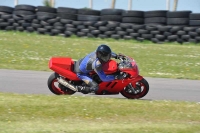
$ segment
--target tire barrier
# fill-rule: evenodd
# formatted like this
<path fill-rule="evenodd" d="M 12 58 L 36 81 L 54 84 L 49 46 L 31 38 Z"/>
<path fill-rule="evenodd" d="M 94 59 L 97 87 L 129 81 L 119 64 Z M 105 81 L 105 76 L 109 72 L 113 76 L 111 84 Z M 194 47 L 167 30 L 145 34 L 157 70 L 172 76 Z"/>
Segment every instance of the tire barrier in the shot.
<path fill-rule="evenodd" d="M 0 6 L 0 30 L 14 30 L 13 25 L 14 19 L 13 21 L 12 14 L 14 9 L 11 7 L 4 6 Z"/>
<path fill-rule="evenodd" d="M 140 41 L 149 40 L 155 43 L 172 42 L 177 41 L 175 42 L 182 43 L 186 42 L 199 43 L 200 41 L 200 13 L 193 13 L 190 11 L 168 11 L 164 10 L 148 11 L 140 11 L 130 10 L 128 11 L 120 9 L 102 9 L 101 11 L 97 10 L 87 9 L 78 9 L 65 7 L 51 8 L 52 7 L 25 5 L 18 5 L 14 8 L 6 6 L 0 6 L 0 30 L 12 30 L 30 32 L 36 32 L 39 34 L 47 34 L 51 36 L 60 35 L 66 37 L 70 37 L 71 35 L 75 35 L 79 37 L 96 37 L 104 39 L 105 38 L 122 39 L 129 40 L 134 39 Z"/>

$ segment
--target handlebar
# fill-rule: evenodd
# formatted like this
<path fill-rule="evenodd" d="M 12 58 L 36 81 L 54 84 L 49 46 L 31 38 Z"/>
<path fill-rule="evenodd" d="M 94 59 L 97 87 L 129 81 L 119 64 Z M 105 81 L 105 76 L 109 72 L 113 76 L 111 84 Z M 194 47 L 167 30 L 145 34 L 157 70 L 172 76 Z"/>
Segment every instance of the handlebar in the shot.
<path fill-rule="evenodd" d="M 123 69 L 129 69 L 134 67 L 135 66 L 135 62 L 134 59 L 131 58 L 127 56 L 121 54 L 117 55 L 120 57 L 118 58 L 120 61 L 118 67 L 118 68 L 122 70 Z"/>

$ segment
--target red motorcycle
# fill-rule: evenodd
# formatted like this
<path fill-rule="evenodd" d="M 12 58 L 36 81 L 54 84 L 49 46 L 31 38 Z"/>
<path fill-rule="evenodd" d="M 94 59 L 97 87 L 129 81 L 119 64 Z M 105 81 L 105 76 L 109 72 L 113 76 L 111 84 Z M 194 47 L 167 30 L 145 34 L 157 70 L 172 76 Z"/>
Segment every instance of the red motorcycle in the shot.
<path fill-rule="evenodd" d="M 149 89 L 149 85 L 147 81 L 140 75 L 139 74 L 139 70 L 135 60 L 127 56 L 123 55 L 124 56 L 120 56 L 119 61 L 111 60 L 105 64 L 103 64 L 103 70 L 107 75 L 112 74 L 123 73 L 124 76 L 125 74 L 125 78 L 121 80 L 114 80 L 110 82 L 103 82 L 95 72 L 91 72 L 90 75 L 94 81 L 98 83 L 99 84 L 99 88 L 97 92 L 94 93 L 97 95 L 110 95 L 117 94 L 121 93 L 124 97 L 131 99 L 138 99 L 143 97 L 148 93 Z M 49 62 L 49 68 L 55 72 L 55 73 L 51 74 L 49 78 L 47 83 L 49 88 L 51 92 L 57 95 L 71 95 L 78 91 L 77 90 L 74 86 L 75 85 L 86 85 L 83 81 L 79 79 L 74 71 L 73 72 L 74 68 L 76 62 L 70 58 L 64 57 L 52 57 Z"/>

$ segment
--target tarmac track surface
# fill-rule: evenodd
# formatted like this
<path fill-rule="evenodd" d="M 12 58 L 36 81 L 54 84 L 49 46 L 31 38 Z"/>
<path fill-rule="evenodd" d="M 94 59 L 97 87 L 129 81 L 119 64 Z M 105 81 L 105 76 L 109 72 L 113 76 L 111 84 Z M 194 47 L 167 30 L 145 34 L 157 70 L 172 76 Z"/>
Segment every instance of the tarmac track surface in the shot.
<path fill-rule="evenodd" d="M 150 86 L 150 90 L 148 94 L 143 98 L 141 99 L 148 100 L 166 100 L 181 101 L 200 102 L 200 80 L 194 80 L 176 79 L 156 78 L 144 77 L 148 82 Z M 7 92 L 23 94 L 41 94 L 54 95 L 49 90 L 47 86 L 47 82 L 48 78 L 52 72 L 35 71 L 13 70 L 0 69 L 0 92 Z M 102 97 L 124 98 L 121 94 L 117 95 L 106 95 Z M 82 95 L 84 94 L 78 93 L 73 94 L 76 95 Z M 90 96 L 89 93 L 88 96 Z"/>

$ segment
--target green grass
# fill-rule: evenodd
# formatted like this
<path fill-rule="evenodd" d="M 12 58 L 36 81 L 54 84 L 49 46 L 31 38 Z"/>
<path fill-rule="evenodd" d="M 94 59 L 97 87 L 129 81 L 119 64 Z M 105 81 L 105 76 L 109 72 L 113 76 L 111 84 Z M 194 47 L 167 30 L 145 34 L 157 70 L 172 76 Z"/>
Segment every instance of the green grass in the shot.
<path fill-rule="evenodd" d="M 0 129 L 1 133 L 81 133 L 128 133 L 132 132 L 137 133 L 186 133 L 200 133 L 200 103 L 188 102 L 157 101 L 141 100 L 133 100 L 113 98 L 108 98 L 76 96 L 58 96 L 36 95 L 25 95 L 4 93 L 0 93 Z"/>
<path fill-rule="evenodd" d="M 135 59 L 139 66 L 141 75 L 150 77 L 154 77 L 194 79 L 200 80 L 200 44 L 185 44 L 181 45 L 177 43 L 159 44 L 154 44 L 149 41 L 140 42 L 133 40 L 118 40 L 110 39 L 88 38 L 80 38 L 76 37 L 66 38 L 60 36 L 56 36 L 40 35 L 33 33 L 8 32 L 0 31 L 0 68 L 5 69 L 35 70 L 49 71 L 48 67 L 48 63 L 49 59 L 53 56 L 64 56 L 73 57 L 73 59 L 77 59 L 81 58 L 97 48 L 98 45 L 103 43 L 107 44 L 111 47 L 114 52 L 119 53 L 123 53 L 132 57 Z"/>
<path fill-rule="evenodd" d="M 86 133 L 172 133 L 200 133 L 200 103 L 190 102 L 161 101 L 141 100 L 132 100 L 117 98 L 107 98 L 76 96 L 63 96 L 41 95 L 26 95 L 18 94 L 0 93 L 0 132 L 3 133 Z M 67 56 L 79 59 L 95 49 L 99 44 L 104 43 L 108 44 L 116 53 L 122 53 L 134 57 L 138 64 L 140 69 L 141 75 L 152 77 L 178 78 L 193 79 L 200 79 L 200 48 L 199 44 L 187 44 L 181 45 L 176 43 L 160 44 L 154 44 L 148 41 L 142 43 L 132 40 L 127 41 L 121 40 L 90 38 L 78 38 L 76 37 L 66 38 L 58 36 L 52 37 L 44 35 L 38 35 L 34 33 L 8 32 L 0 31 L 0 69 L 7 69 L 34 70 L 48 71 L 48 60 L 53 56 Z"/>

